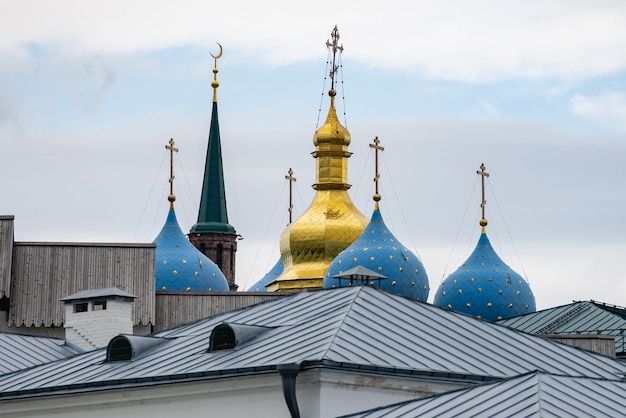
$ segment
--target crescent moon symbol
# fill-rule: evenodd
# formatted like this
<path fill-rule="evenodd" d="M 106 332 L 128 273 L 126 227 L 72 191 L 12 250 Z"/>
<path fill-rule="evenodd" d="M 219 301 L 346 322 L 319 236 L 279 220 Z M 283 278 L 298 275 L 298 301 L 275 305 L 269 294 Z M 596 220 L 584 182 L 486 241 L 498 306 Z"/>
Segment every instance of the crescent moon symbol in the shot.
<path fill-rule="evenodd" d="M 210 54 L 214 59 L 218 59 L 222 56 L 223 50 L 221 44 L 216 42 L 220 49 L 220 50 L 219 54 L 215 55 L 214 56 L 211 52 Z"/>

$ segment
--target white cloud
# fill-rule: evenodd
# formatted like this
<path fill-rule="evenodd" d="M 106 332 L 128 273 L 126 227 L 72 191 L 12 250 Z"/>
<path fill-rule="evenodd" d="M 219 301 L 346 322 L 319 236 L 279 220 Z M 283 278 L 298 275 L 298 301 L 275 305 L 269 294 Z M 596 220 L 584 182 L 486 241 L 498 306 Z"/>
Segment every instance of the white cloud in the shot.
<path fill-rule="evenodd" d="M 608 92 L 593 96 L 574 95 L 570 101 L 570 105 L 573 112 L 580 116 L 591 119 L 610 126 L 615 126 L 622 131 L 626 131 L 626 94 L 619 92 Z"/>
<path fill-rule="evenodd" d="M 199 45 L 208 50 L 218 40 L 228 51 L 239 50 L 246 56 L 274 65 L 279 65 L 319 57 L 320 49 L 334 25 L 338 23 L 349 57 L 373 66 L 414 72 L 435 79 L 470 81 L 487 81 L 511 79 L 572 79 L 619 71 L 626 68 L 626 54 L 622 53 L 626 40 L 626 2 L 611 0 L 585 2 L 557 1 L 550 2 L 477 0 L 472 2 L 391 0 L 384 3 L 370 0 L 333 2 L 325 0 L 317 2 L 295 2 L 286 0 L 210 2 L 196 0 L 166 1 L 118 1 L 98 2 L 72 1 L 57 2 L 31 1 L 2 1 L 0 52 L 11 51 L 17 55 L 25 44 L 40 43 L 60 45 L 60 51 L 70 54 L 89 52 L 129 52 L 158 49 L 184 45 Z"/>

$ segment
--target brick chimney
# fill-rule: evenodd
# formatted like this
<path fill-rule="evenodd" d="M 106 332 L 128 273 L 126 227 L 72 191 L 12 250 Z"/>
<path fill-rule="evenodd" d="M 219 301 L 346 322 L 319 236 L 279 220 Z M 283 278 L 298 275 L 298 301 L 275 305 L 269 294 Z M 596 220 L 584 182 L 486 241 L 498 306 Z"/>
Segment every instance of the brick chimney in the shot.
<path fill-rule="evenodd" d="M 87 290 L 76 293 L 61 299 L 65 304 L 65 319 L 64 324 L 66 341 L 86 350 L 91 350 L 107 346 L 112 338 L 120 334 L 133 334 L 132 305 L 136 296 L 116 288 L 105 288 L 107 289 Z"/>

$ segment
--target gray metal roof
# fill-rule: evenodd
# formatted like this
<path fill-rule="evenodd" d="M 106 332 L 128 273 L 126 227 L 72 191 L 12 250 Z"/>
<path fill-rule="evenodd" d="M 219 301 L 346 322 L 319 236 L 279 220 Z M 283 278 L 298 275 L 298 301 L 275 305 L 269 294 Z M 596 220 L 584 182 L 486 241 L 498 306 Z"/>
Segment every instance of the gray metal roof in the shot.
<path fill-rule="evenodd" d="M 50 338 L 29 336 L 5 333 L 0 333 L 0 374 L 5 374 L 33 367 L 42 364 L 61 359 L 68 358 L 84 351 L 72 345 L 67 345 L 64 340 Z"/>
<path fill-rule="evenodd" d="M 135 299 L 136 296 L 117 288 L 106 288 L 104 289 L 100 289 L 84 290 L 65 297 L 60 300 L 67 302 L 68 301 L 99 298 L 118 296 L 118 297 Z"/>
<path fill-rule="evenodd" d="M 485 380 L 510 377 L 536 370 L 557 374 L 619 380 L 626 371 L 626 363 L 467 316 L 367 287 L 350 287 L 300 293 L 190 323 L 155 335 L 169 340 L 131 362 L 103 363 L 106 350 L 102 349 L 0 378 L 0 399 L 22 395 L 35 396 L 35 392 L 84 390 L 91 386 L 103 387 L 121 385 L 139 386 L 180 379 L 201 379 L 276 369 L 277 365 L 287 363 L 301 363 L 304 368 L 326 366 L 404 374 L 449 377 L 460 379 Z M 230 350 L 207 352 L 210 334 L 214 327 L 224 322 L 273 328 Z"/>
<path fill-rule="evenodd" d="M 373 271 L 363 266 L 359 265 L 352 268 L 342 273 L 331 276 L 334 278 L 349 278 L 352 276 L 360 276 L 366 278 L 376 278 L 387 279 L 387 277 L 379 273 Z"/>
<path fill-rule="evenodd" d="M 345 417 L 426 417 L 538 417 L 615 417 L 623 418 L 626 414 L 626 382 L 576 377 L 550 375 L 538 372 L 528 374 L 494 383 L 484 384 L 427 398 L 418 399 L 348 415 Z"/>
<path fill-rule="evenodd" d="M 591 301 L 581 301 L 507 319 L 497 322 L 502 325 L 533 334 L 594 334 L 613 335 L 615 339 L 616 353 L 626 353 L 626 309 L 612 305 Z"/>

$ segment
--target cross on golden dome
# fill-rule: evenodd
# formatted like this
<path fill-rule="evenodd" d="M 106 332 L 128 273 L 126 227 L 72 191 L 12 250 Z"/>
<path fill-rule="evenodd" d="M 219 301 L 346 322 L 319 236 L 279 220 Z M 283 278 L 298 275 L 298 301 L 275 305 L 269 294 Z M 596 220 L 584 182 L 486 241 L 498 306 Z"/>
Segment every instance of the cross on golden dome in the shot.
<path fill-rule="evenodd" d="M 286 178 L 289 182 L 289 210 L 288 208 L 289 214 L 289 224 L 293 223 L 292 222 L 293 201 L 292 196 L 292 192 L 293 184 L 296 180 L 296 178 L 292 176 L 294 175 L 292 168 L 290 168 L 288 172 L 288 175 L 285 175 L 285 180 Z"/>
<path fill-rule="evenodd" d="M 332 66 L 330 71 L 331 85 L 331 91 L 334 92 L 335 76 L 339 67 L 336 64 L 337 53 L 341 54 L 343 51 L 343 45 L 339 45 L 338 43 L 340 36 L 336 24 L 331 34 L 332 42 L 329 40 L 327 40 L 326 45 L 329 50 L 332 51 L 333 56 L 332 61 Z"/>

